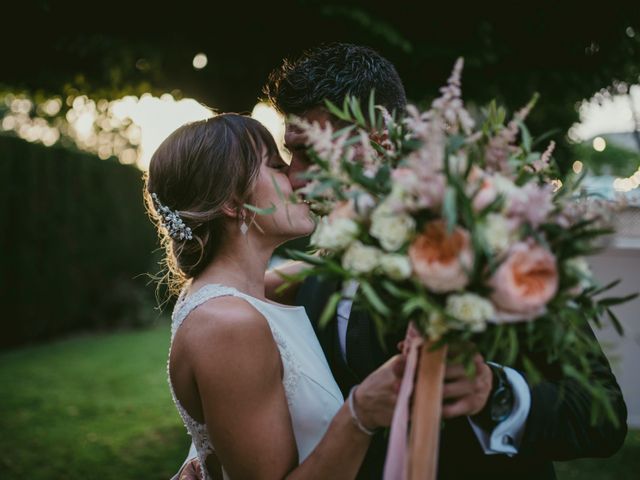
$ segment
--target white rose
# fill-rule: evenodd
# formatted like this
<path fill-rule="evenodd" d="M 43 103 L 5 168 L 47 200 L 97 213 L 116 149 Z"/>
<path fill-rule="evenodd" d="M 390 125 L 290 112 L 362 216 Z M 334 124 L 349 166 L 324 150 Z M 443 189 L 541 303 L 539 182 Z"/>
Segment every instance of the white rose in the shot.
<path fill-rule="evenodd" d="M 367 216 L 375 206 L 375 200 L 369 193 L 363 192 L 357 195 L 355 199 L 355 205 L 356 211 L 358 215 Z"/>
<path fill-rule="evenodd" d="M 573 295 L 578 295 L 593 284 L 593 276 L 589 265 L 587 261 L 584 257 L 575 257 L 568 259 L 565 263 L 565 268 L 574 272 L 579 279 L 579 283 L 568 292 Z"/>
<path fill-rule="evenodd" d="M 403 280 L 407 278 L 411 275 L 412 269 L 411 264 L 407 256 L 396 254 L 385 254 L 381 256 L 379 263 L 381 268 L 385 274 L 394 280 Z"/>
<path fill-rule="evenodd" d="M 378 265 L 378 260 L 381 254 L 380 250 L 374 247 L 363 245 L 360 241 L 355 241 L 350 246 L 345 253 L 342 259 L 342 265 L 346 270 L 357 273 L 368 273 L 375 269 Z"/>
<path fill-rule="evenodd" d="M 568 259 L 565 263 L 567 267 L 575 271 L 579 276 L 587 278 L 591 277 L 592 273 L 589 265 L 587 261 L 584 257 L 575 257 Z"/>
<path fill-rule="evenodd" d="M 481 296 L 471 293 L 449 295 L 447 299 L 445 312 L 465 324 L 468 324 L 472 331 L 476 332 L 483 331 L 486 327 L 486 321 L 495 317 L 495 311 L 491 302 Z"/>
<path fill-rule="evenodd" d="M 407 241 L 414 230 L 415 226 L 415 222 L 413 218 L 403 213 L 397 213 L 383 203 L 374 211 L 371 218 L 372 222 L 370 229 L 370 233 L 373 237 L 377 238 L 384 249 L 391 252 L 397 250 Z"/>
<path fill-rule="evenodd" d="M 507 219 L 502 215 L 494 213 L 487 215 L 486 221 L 482 227 L 482 231 L 485 239 L 491 250 L 497 253 L 502 253 L 508 249 L 512 242 L 510 225 Z"/>
<path fill-rule="evenodd" d="M 329 250 L 340 250 L 346 248 L 356 237 L 359 231 L 358 224 L 352 220 L 347 218 L 337 218 L 330 222 L 326 217 L 320 218 L 320 220 L 310 240 L 312 245 Z"/>

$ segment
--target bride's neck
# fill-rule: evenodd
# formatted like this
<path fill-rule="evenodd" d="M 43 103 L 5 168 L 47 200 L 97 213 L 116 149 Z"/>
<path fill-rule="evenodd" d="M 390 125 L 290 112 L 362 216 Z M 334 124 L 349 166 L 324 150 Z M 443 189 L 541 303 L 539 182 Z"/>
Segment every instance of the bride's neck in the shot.
<path fill-rule="evenodd" d="M 203 271 L 199 276 L 192 281 L 191 290 L 194 291 L 207 283 L 217 283 L 232 287 L 246 294 L 259 298 L 265 298 L 265 289 L 264 276 L 274 249 L 259 242 L 253 235 L 239 237 L 232 242 L 221 245 L 213 260 Z"/>

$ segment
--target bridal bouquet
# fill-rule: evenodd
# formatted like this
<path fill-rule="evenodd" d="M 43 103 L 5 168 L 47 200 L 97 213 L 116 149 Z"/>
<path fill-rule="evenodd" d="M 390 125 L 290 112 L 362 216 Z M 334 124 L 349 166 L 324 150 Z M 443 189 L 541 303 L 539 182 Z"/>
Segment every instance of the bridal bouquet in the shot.
<path fill-rule="evenodd" d="M 314 164 L 307 174 L 309 182 L 302 193 L 321 217 L 310 243 L 321 255 L 291 252 L 292 256 L 312 265 L 302 275 L 319 275 L 345 281 L 354 280 L 360 284 L 355 301 L 370 311 L 381 340 L 391 332 L 409 329 L 408 344 L 422 349 L 420 370 L 441 379 L 447 345 L 472 341 L 487 359 L 510 366 L 518 358 L 530 381 L 540 380 L 541 373 L 519 347 L 526 342 L 529 351 L 544 351 L 549 362 L 559 363 L 565 375 L 578 381 L 594 396 L 594 415 L 604 412 L 615 421 L 606 392 L 591 380 L 587 358 L 599 347 L 582 327 L 587 320 L 599 325 L 605 315 L 621 333 L 620 325 L 610 307 L 631 298 L 603 298 L 600 294 L 614 285 L 597 286 L 584 259 L 601 245 L 602 237 L 611 232 L 608 222 L 609 205 L 580 193 L 580 177 L 561 178 L 552 160 L 553 142 L 540 152 L 524 123 L 537 97 L 506 122 L 506 111 L 493 103 L 483 111 L 483 119 L 477 122 L 465 108 L 461 96 L 462 60 L 458 60 L 446 85 L 426 112 L 409 105 L 405 116 L 397 119 L 375 104 L 373 93 L 365 110 L 351 97 L 340 108 L 328 103 L 329 110 L 344 126 L 340 129 L 293 119 L 308 138 L 309 152 Z M 341 292 L 332 295 L 320 322 L 333 317 Z M 415 397 L 414 410 L 428 400 Z M 411 369 L 418 359 L 409 352 Z M 431 391 L 439 404 L 437 385 Z"/>

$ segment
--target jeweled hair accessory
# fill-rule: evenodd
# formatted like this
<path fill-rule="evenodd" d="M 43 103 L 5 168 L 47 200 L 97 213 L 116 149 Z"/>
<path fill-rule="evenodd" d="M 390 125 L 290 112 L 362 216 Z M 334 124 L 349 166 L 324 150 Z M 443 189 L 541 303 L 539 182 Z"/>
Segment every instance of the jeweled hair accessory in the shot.
<path fill-rule="evenodd" d="M 163 224 L 168 231 L 170 237 L 175 240 L 191 240 L 193 237 L 191 228 L 185 225 L 178 212 L 172 210 L 162 204 L 155 193 L 151 194 L 156 209 L 163 220 Z"/>

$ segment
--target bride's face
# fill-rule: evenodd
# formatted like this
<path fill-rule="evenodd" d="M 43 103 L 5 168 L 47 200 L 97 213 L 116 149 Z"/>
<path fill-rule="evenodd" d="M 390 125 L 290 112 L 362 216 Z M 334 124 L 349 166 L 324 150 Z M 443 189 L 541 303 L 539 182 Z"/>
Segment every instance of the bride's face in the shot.
<path fill-rule="evenodd" d="M 293 190 L 288 175 L 288 166 L 277 152 L 269 155 L 264 148 L 260 170 L 253 190 L 251 203 L 262 209 L 267 209 L 274 205 L 275 209 L 274 213 L 263 215 L 256 215 L 253 221 L 264 234 L 274 238 L 280 242 L 310 234 L 315 226 L 310 213 L 308 205 L 300 201 L 292 202 Z M 254 216 L 253 212 L 248 211 L 248 218 Z"/>

